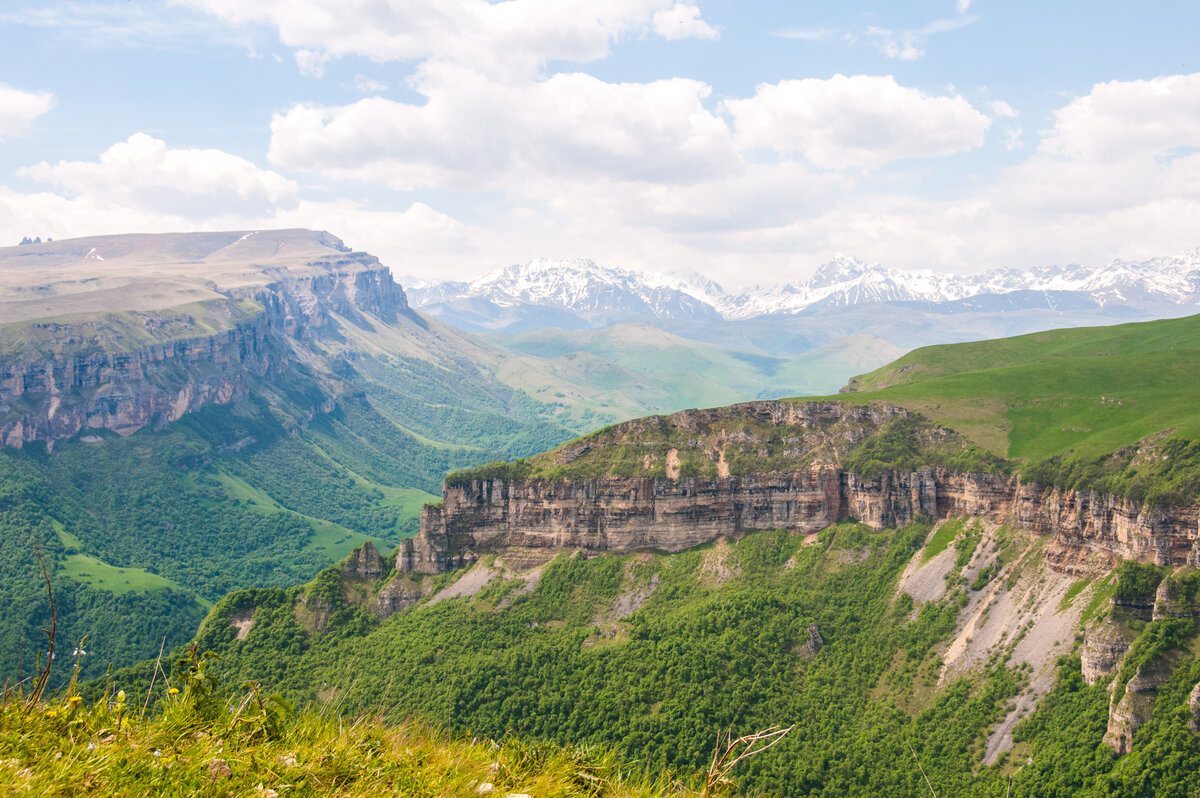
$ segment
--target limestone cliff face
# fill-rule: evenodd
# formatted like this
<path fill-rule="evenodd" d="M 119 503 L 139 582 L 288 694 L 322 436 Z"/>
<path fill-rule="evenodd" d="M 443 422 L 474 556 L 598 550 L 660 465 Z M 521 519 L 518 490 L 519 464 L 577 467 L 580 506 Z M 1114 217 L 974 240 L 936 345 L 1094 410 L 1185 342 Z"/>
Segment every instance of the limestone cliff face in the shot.
<path fill-rule="evenodd" d="M 1083 644 L 1080 649 L 1082 676 L 1087 684 L 1095 685 L 1113 676 L 1118 670 L 1125 655 L 1133 641 L 1135 634 L 1109 616 L 1102 620 L 1093 622 L 1086 628 Z"/>
<path fill-rule="evenodd" d="M 1133 736 L 1151 717 L 1159 689 L 1169 680 L 1177 663 L 1178 656 L 1165 655 L 1156 657 L 1138 667 L 1135 673 L 1129 680 L 1119 700 L 1113 700 L 1110 707 L 1108 724 L 1104 740 L 1119 756 L 1131 751 Z"/>
<path fill-rule="evenodd" d="M 434 573 L 467 564 L 481 554 L 508 548 L 575 549 L 597 552 L 655 549 L 672 552 L 750 530 L 781 529 L 811 533 L 850 516 L 877 528 L 904 524 L 921 515 L 937 519 L 968 514 L 1054 536 L 1071 548 L 1099 548 L 1118 556 L 1165 564 L 1195 563 L 1200 537 L 1200 507 L 1193 505 L 1163 510 L 1092 493 L 1065 491 L 997 474 L 958 473 L 944 468 L 926 468 L 911 473 L 891 472 L 868 479 L 839 466 L 840 454 L 886 420 L 907 414 L 901 408 L 844 406 L 837 403 L 757 402 L 717 411 L 687 411 L 656 422 L 676 431 L 699 427 L 712 413 L 747 414 L 781 423 L 798 420 L 801 431 L 786 444 L 805 456 L 808 465 L 802 469 L 710 478 L 672 475 L 668 451 L 667 476 L 601 477 L 588 479 L 496 478 L 446 483 L 441 506 L 424 508 L 419 535 L 401 548 L 396 566 L 403 571 Z M 558 454 L 564 458 L 585 456 L 587 440 Z M 712 447 L 713 441 L 699 438 L 679 446 Z"/>
<path fill-rule="evenodd" d="M 209 405 L 234 403 L 248 396 L 253 379 L 281 373 L 299 348 L 321 335 L 338 317 L 360 325 L 370 324 L 364 313 L 389 324 L 410 311 L 403 291 L 373 257 L 356 254 L 329 261 L 327 273 L 290 278 L 283 274 L 274 282 L 240 296 L 231 293 L 229 306 L 240 310 L 227 316 L 246 315 L 219 332 L 167 341 L 128 351 L 111 351 L 82 339 L 67 325 L 58 325 L 56 345 L 67 354 L 31 359 L 28 353 L 0 354 L 0 445 L 18 448 L 31 441 L 55 442 L 88 429 L 107 429 L 126 436 L 146 426 L 159 427 Z M 148 329 L 163 322 L 152 314 L 142 314 L 142 324 Z M 170 320 L 176 324 L 188 319 L 186 314 Z"/>
<path fill-rule="evenodd" d="M 98 352 L 27 364 L 21 369 L 0 361 L 0 412 L 6 411 L 0 431 L 0 444 L 18 448 L 29 441 L 52 441 L 72 436 L 84 429 L 107 429 L 126 436 L 145 426 L 166 424 L 207 405 L 233 403 L 247 396 L 251 375 L 265 375 L 279 366 L 280 353 L 269 345 L 267 318 L 261 316 L 222 333 L 147 347 L 133 352 L 114 353 Z"/>

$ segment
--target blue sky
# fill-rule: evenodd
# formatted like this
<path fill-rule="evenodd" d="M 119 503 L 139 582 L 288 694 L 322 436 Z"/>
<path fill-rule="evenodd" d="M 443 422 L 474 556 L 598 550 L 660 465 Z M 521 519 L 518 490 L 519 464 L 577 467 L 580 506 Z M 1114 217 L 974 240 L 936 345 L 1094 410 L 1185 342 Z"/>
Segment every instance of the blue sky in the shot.
<path fill-rule="evenodd" d="M 77 2 L 8 0 L 0 10 L 0 243 L 26 235 L 62 237 L 133 231 L 304 226 L 328 230 L 380 256 L 398 274 L 466 277 L 531 257 L 591 257 L 606 264 L 655 269 L 696 268 L 730 285 L 801 277 L 838 251 L 896 266 L 962 271 L 1168 255 L 1200 245 L 1200 60 L 1194 47 L 1200 0 L 1148 4 L 966 0 L 878 4 L 685 0 L 141 0 Z"/>

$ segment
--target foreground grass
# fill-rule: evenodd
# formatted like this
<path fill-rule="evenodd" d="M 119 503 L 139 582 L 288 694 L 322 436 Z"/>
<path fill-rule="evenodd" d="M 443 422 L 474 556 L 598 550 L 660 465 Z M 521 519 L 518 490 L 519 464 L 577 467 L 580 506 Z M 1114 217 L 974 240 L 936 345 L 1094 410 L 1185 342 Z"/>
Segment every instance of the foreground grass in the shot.
<path fill-rule="evenodd" d="M 311 710 L 297 715 L 278 697 L 264 697 L 249 683 L 244 694 L 227 702 L 213 698 L 211 681 L 201 667 L 180 671 L 180 688 L 159 686 L 159 710 L 144 714 L 141 705 L 146 696 L 127 700 L 124 691 L 87 700 L 71 691 L 58 698 L 32 704 L 11 695 L 0 703 L 0 795 L 193 796 L 406 796 L 448 796 L 505 795 L 645 798 L 697 795 L 671 776 L 648 777 L 597 747 L 532 744 L 510 738 L 500 743 L 450 735 L 415 720 L 391 726 L 372 716 L 351 721 Z"/>

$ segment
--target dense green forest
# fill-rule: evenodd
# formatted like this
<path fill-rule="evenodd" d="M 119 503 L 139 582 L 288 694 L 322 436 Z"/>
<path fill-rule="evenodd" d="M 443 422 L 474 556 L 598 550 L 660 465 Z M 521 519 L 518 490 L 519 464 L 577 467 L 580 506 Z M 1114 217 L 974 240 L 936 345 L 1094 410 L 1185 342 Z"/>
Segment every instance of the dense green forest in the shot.
<path fill-rule="evenodd" d="M 918 605 L 896 587 L 899 575 L 920 550 L 931 528 L 926 523 L 887 531 L 849 523 L 823 531 L 813 546 L 789 532 L 756 532 L 734 544 L 720 543 L 674 555 L 560 556 L 544 568 L 534 590 L 525 593 L 523 578 L 497 578 L 475 595 L 408 609 L 381 622 L 347 597 L 356 594 L 334 568 L 306 587 L 238 591 L 220 601 L 196 640 L 222 657 L 212 665 L 227 683 L 254 678 L 301 704 L 331 700 L 349 712 L 376 708 L 395 718 L 420 717 L 446 728 L 499 738 L 511 732 L 530 739 L 603 745 L 647 768 L 692 772 L 705 767 L 718 731 L 796 725 L 771 756 L 748 762 L 740 782 L 744 789 L 782 795 L 917 795 L 928 791 L 925 775 L 939 795 L 1004 795 L 1012 777 L 1012 795 L 1188 795 L 1200 758 L 1200 736 L 1188 730 L 1187 692 L 1200 677 L 1200 662 L 1182 666 L 1163 690 L 1153 720 L 1137 732 L 1134 754 L 1119 759 L 1103 741 L 1108 711 L 1107 685 L 1085 686 L 1071 644 L 1061 651 L 1056 685 L 1040 709 L 1016 726 L 1017 748 L 990 766 L 982 764 L 984 741 L 1033 674 L 999 652 L 968 676 L 937 687 L 943 652 L 963 605 L 987 580 L 969 584 L 952 573 L 945 598 Z M 959 524 L 931 540 L 931 548 L 953 546 L 961 566 L 980 543 Z M 148 663 L 117 675 L 128 690 L 144 689 L 153 670 Z M 254 610 L 246 639 L 237 639 L 229 618 Z M 1172 646 L 1190 646 L 1196 623 L 1180 621 Z M 329 612 L 324 626 L 313 626 L 312 608 Z M 1154 579 L 1137 570 L 1130 583 Z M 437 578 L 444 586 L 460 574 Z"/>
<path fill-rule="evenodd" d="M 454 373 L 422 361 L 378 358 L 357 361 L 370 378 L 343 363 L 339 377 L 355 390 L 341 396 L 331 411 L 314 413 L 305 409 L 324 400 L 311 377 L 296 368 L 257 389 L 238 405 L 207 407 L 159 430 L 146 429 L 126 438 L 96 430 L 48 448 L 40 444 L 0 452 L 0 603 L 11 609 L 0 627 L 0 674 L 29 676 L 39 651 L 44 651 L 49 607 L 35 552 L 40 546 L 51 572 L 58 612 L 60 648 L 87 638 L 84 676 L 153 656 L 190 639 L 211 603 L 240 587 L 300 584 L 369 538 L 386 550 L 416 531 L 420 505 L 435 498 L 444 472 L 458 466 L 533 453 L 573 434 L 537 414 L 549 412 L 478 371 Z"/>

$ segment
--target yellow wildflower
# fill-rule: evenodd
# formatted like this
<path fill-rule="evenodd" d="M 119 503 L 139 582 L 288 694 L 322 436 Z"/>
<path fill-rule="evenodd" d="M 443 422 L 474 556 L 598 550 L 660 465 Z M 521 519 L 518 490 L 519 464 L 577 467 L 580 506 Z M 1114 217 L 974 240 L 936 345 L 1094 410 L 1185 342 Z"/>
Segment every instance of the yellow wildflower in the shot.
<path fill-rule="evenodd" d="M 172 687 L 168 689 L 168 694 L 173 695 L 175 695 L 179 693 L 179 691 L 176 687 Z"/>
<path fill-rule="evenodd" d="M 75 705 L 82 701 L 82 696 L 71 696 L 68 700 L 70 704 Z"/>
<path fill-rule="evenodd" d="M 45 712 L 45 716 L 49 718 L 55 718 L 57 715 L 57 711 L 53 709 L 47 709 Z"/>
<path fill-rule="evenodd" d="M 124 690 L 119 690 L 116 696 L 117 703 L 122 703 L 125 701 L 126 695 Z"/>

